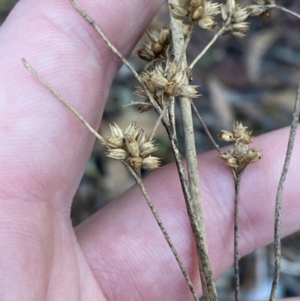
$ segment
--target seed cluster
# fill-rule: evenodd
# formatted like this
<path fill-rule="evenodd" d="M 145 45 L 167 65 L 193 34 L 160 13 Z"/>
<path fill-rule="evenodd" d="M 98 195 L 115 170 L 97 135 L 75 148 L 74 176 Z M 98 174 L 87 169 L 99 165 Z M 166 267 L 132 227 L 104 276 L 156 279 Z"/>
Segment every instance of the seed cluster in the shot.
<path fill-rule="evenodd" d="M 156 102 L 162 108 L 168 103 L 169 97 L 182 97 L 195 98 L 199 96 L 195 85 L 190 85 L 185 82 L 186 71 L 181 69 L 178 63 L 175 62 L 173 58 L 173 49 L 171 43 L 171 33 L 169 27 L 164 27 L 160 32 L 153 30 L 148 31 L 148 35 L 149 39 L 138 52 L 139 57 L 147 62 L 147 63 L 140 75 L 140 76 L 148 90 L 151 94 Z M 139 107 L 139 112 L 145 112 L 152 108 L 152 106 L 145 91 L 141 88 L 137 87 L 134 93 L 141 98 L 146 104 Z"/>
<path fill-rule="evenodd" d="M 245 127 L 239 122 L 235 122 L 233 125 L 233 132 L 223 130 L 218 137 L 221 140 L 228 142 L 234 143 L 233 147 L 234 148 L 227 152 L 221 152 L 220 155 L 227 165 L 231 167 L 237 173 L 235 174 L 240 174 L 250 163 L 254 163 L 260 160 L 262 156 L 262 154 L 260 150 L 254 148 L 250 149 L 249 145 L 252 141 L 252 133 L 249 131 L 247 131 L 247 127 Z"/>
<path fill-rule="evenodd" d="M 220 13 L 220 4 L 216 3 L 211 3 L 211 1 L 201 0 L 179 0 L 180 5 L 170 4 L 170 10 L 173 17 L 180 20 L 188 19 L 189 21 L 197 24 L 204 29 L 211 30 L 215 30 L 217 23 L 214 18 Z"/>
<path fill-rule="evenodd" d="M 151 154 L 157 150 L 157 147 L 154 141 L 149 141 L 149 137 L 145 131 L 139 127 L 133 121 L 127 128 L 124 133 L 117 124 L 110 125 L 111 133 L 112 135 L 104 140 L 104 143 L 108 149 L 107 156 L 120 161 L 125 161 L 139 174 L 141 169 L 145 169 L 152 170 L 158 168 L 160 165 L 160 158 L 151 156 Z"/>
<path fill-rule="evenodd" d="M 238 2 L 237 4 L 235 0 L 228 0 L 226 4 L 222 6 L 221 13 L 223 24 L 225 28 L 225 32 L 234 36 L 240 38 L 244 37 L 246 32 L 249 28 L 249 23 L 245 22 L 244 22 L 247 18 L 249 15 L 248 8 L 243 8 Z"/>

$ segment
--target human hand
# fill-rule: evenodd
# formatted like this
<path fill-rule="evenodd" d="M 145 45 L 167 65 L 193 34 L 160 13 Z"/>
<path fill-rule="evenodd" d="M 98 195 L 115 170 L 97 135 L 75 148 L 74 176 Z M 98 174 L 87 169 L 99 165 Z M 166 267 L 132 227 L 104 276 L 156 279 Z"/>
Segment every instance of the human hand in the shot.
<path fill-rule="evenodd" d="M 176 262 L 138 189 L 134 188 L 73 230 L 70 219 L 70 209 L 73 197 L 85 168 L 95 140 L 78 119 L 57 101 L 22 65 L 21 58 L 26 58 L 90 123 L 94 128 L 98 126 L 110 85 L 120 63 L 94 31 L 66 0 L 21 0 L 0 30 L 0 75 L 1 79 L 0 106 L 2 117 L 0 121 L 1 198 L 0 209 L 0 264 L 1 268 L 0 291 L 1 300 L 50 300 L 188 300 L 191 295 Z M 247 169 L 242 181 L 240 217 L 240 247 L 242 256 L 271 242 L 273 238 L 274 206 L 276 191 L 285 153 L 288 134 L 288 128 L 255 138 L 255 145 L 263 151 L 263 160 Z M 233 262 L 233 223 L 232 218 L 234 191 L 230 171 L 217 157 L 215 151 L 199 156 L 201 185 L 210 255 L 214 275 L 217 279 Z M 198 276 L 194 244 L 175 166 L 170 164 L 151 174 L 145 181 L 145 185 L 193 279 L 198 282 Z M 97 22 L 113 43 L 124 55 L 128 55 L 163 1 L 159 0 L 101 1 L 77 1 Z M 283 234 L 287 235 L 299 229 L 300 188 L 298 184 L 299 171 L 296 154 L 299 150 L 300 140 L 298 135 L 284 193 L 283 216 Z"/>

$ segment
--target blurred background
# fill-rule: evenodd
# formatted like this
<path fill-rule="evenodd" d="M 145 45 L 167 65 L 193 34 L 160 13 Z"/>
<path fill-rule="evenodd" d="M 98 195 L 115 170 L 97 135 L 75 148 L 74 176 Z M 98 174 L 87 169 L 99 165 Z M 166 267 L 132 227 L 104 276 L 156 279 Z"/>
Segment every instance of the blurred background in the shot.
<path fill-rule="evenodd" d="M 296 90 L 300 76 L 300 20 L 277 10 L 273 10 L 270 21 L 266 23 L 256 17 L 249 19 L 250 29 L 245 39 L 239 39 L 228 36 L 222 36 L 197 64 L 193 71 L 194 84 L 199 85 L 198 92 L 203 95 L 195 101 L 197 107 L 214 137 L 223 129 L 231 130 L 234 121 L 239 120 L 253 130 L 254 136 L 286 126 L 290 125 Z M 78 224 L 122 193 L 135 183 L 121 164 L 106 157 L 104 147 L 96 143 L 79 188 L 74 199 L 71 216 L 74 226 Z M 139 114 L 136 107 L 121 108 L 132 100 L 138 98 L 131 93 L 137 83 L 127 69 L 122 66 L 114 82 L 100 128 L 101 135 L 109 135 L 109 123 L 115 122 L 124 129 L 133 120 L 149 131 L 152 129 L 157 117 L 153 112 Z M 242 300 L 257 300 L 268 299 L 271 285 L 273 269 L 273 249 L 271 245 L 245 257 L 241 261 Z M 281 297 L 300 296 L 300 232 L 283 239 L 283 248 L 282 271 L 279 292 Z M 214 34 L 197 28 L 188 49 L 188 63 L 206 46 Z M 229 269 L 217 284 L 221 300 L 233 300 L 233 270 Z M 163 158 L 163 164 L 173 161 L 173 155 L 164 128 L 159 128 L 156 137 L 159 144 L 158 156 Z M 195 122 L 197 149 L 199 153 L 212 149 L 211 145 L 198 122 Z M 150 27 L 158 29 L 169 23 L 167 7 L 164 5 Z M 2 23 L 18 0 L 0 0 L 0 22 Z M 300 1 L 277 1 L 277 3 L 300 14 Z M 129 60 L 136 70 L 141 70 L 144 64 L 138 57 L 135 50 Z M 180 126 L 178 126 L 179 142 L 183 141 Z M 180 112 L 176 111 L 177 116 L 180 121 Z M 249 4 L 249 1 L 240 1 L 244 4 Z M 141 48 L 142 40 L 136 49 Z"/>

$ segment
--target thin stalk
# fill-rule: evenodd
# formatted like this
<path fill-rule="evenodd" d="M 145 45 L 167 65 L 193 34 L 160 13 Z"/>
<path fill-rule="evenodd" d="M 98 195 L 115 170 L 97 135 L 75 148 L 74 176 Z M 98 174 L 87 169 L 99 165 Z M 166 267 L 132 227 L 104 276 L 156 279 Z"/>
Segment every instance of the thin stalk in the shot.
<path fill-rule="evenodd" d="M 239 236 L 239 207 L 240 187 L 242 173 L 240 173 L 235 176 L 235 192 L 234 213 L 234 263 L 235 283 L 235 301 L 239 301 L 240 299 L 240 287 L 239 268 L 239 248 L 238 244 Z"/>
<path fill-rule="evenodd" d="M 74 0 L 69 0 L 69 1 L 72 5 L 85 19 L 96 31 L 103 40 L 111 50 L 115 53 L 131 72 L 141 85 L 146 93 L 151 103 L 159 115 L 161 114 L 161 109 L 144 83 L 142 79 L 128 61 L 116 48 L 109 40 L 97 24 L 86 12 L 82 10 Z"/>
<path fill-rule="evenodd" d="M 157 129 L 161 122 L 163 118 L 167 111 L 167 107 L 165 104 L 165 107 L 163 109 L 161 114 L 156 122 L 156 123 L 153 129 L 151 136 L 150 135 L 149 141 L 152 141 Z"/>
<path fill-rule="evenodd" d="M 282 6 L 278 5 L 270 5 L 268 6 L 267 4 L 267 7 L 274 8 L 276 8 L 283 11 L 296 17 L 300 19 L 300 15 L 296 13 L 295 12 L 288 9 Z"/>
<path fill-rule="evenodd" d="M 68 103 L 48 82 L 40 76 L 34 68 L 24 59 L 22 59 L 22 61 L 26 69 L 30 72 L 38 79 L 40 83 L 44 86 L 64 105 L 77 117 L 92 134 L 103 143 L 104 141 L 103 137 L 94 130 L 85 119 L 81 116 L 79 112 Z"/>
<path fill-rule="evenodd" d="M 145 101 L 131 101 L 131 102 L 127 104 L 122 106 L 122 108 L 125 108 L 138 105 L 147 105 L 147 102 L 146 104 Z M 148 102 L 148 106 L 152 108 L 153 107 L 151 103 L 149 103 Z"/>
<path fill-rule="evenodd" d="M 218 145 L 215 141 L 206 125 L 199 112 L 193 101 L 194 100 L 191 100 L 191 104 L 195 114 L 196 114 L 197 117 L 204 130 L 206 134 L 209 138 L 211 142 L 215 148 L 218 152 L 219 153 L 220 153 L 220 149 Z"/>
<path fill-rule="evenodd" d="M 189 66 L 189 70 L 190 69 L 192 70 L 195 65 L 202 57 L 215 42 L 219 36 L 220 36 L 224 33 L 225 29 L 224 25 L 214 36 L 212 39 L 206 46 L 202 51 L 193 61 Z"/>
<path fill-rule="evenodd" d="M 190 199 L 186 199 L 187 208 L 197 248 L 197 253 L 203 296 L 205 301 L 217 301 L 217 295 L 216 288 L 214 283 L 208 254 L 203 213 L 201 202 L 199 187 L 199 181 L 197 157 L 196 153 L 193 126 L 191 105 L 190 100 L 186 98 L 181 98 L 180 103 L 183 121 L 185 141 L 185 150 L 187 162 L 188 180 L 190 196 Z M 175 61 L 179 62 L 184 44 L 184 38 L 182 26 L 182 22 L 173 18 L 171 14 L 171 26 Z M 181 66 L 182 70 L 187 68 L 185 55 Z M 174 0 L 168 0 L 169 4 L 174 4 L 178 5 L 178 1 Z M 186 77 L 186 85 L 188 82 L 188 78 Z"/>
<path fill-rule="evenodd" d="M 274 244 L 274 273 L 272 287 L 269 300 L 274 301 L 276 300 L 277 289 L 279 281 L 281 264 L 281 226 L 282 204 L 282 196 L 284 185 L 290 162 L 292 154 L 296 133 L 299 120 L 300 106 L 300 84 L 298 87 L 293 113 L 293 118 L 290 131 L 287 149 L 285 160 L 279 183 L 276 197 L 275 214 Z"/>
<path fill-rule="evenodd" d="M 189 286 L 190 290 L 193 295 L 195 301 L 199 301 L 197 294 L 192 282 L 184 265 L 180 258 L 180 257 L 167 231 L 164 226 L 158 213 L 145 188 L 141 179 L 129 165 L 125 162 L 123 162 L 123 163 L 134 178 L 142 193 L 153 215 L 171 250 L 181 270 L 183 275 Z"/>

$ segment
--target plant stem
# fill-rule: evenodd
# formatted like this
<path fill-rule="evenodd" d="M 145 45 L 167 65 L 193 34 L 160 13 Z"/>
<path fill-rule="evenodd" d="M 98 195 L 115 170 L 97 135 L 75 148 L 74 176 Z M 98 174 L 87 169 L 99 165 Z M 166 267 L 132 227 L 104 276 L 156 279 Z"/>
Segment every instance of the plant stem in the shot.
<path fill-rule="evenodd" d="M 300 19 L 300 15 L 296 13 L 295 12 L 288 9 L 282 6 L 278 5 L 269 5 L 270 8 L 276 8 L 283 11 L 296 17 L 299 19 Z"/>
<path fill-rule="evenodd" d="M 281 225 L 282 203 L 282 196 L 284 184 L 288 170 L 292 154 L 299 118 L 300 108 L 300 84 L 298 87 L 293 114 L 293 119 L 290 131 L 289 138 L 285 160 L 278 188 L 276 197 L 275 216 L 274 243 L 274 263 L 275 267 L 274 271 L 273 282 L 269 300 L 274 301 L 276 300 L 277 289 L 280 275 L 281 259 Z"/>
<path fill-rule="evenodd" d="M 234 263 L 235 283 L 235 301 L 239 301 L 240 299 L 240 288 L 239 267 L 239 249 L 238 245 L 239 235 L 239 209 L 238 211 L 239 207 L 240 185 L 242 173 L 243 172 L 239 173 L 235 176 L 235 192 L 234 213 Z"/>
<path fill-rule="evenodd" d="M 116 48 L 109 40 L 103 32 L 96 23 L 87 13 L 82 10 L 74 0 L 69 0 L 69 1 L 72 5 L 85 19 L 92 26 L 107 45 L 120 59 L 126 66 L 131 72 L 141 85 L 146 93 L 149 99 L 149 100 L 155 109 L 158 114 L 160 115 L 162 111 L 160 107 L 154 99 L 152 95 L 149 91 L 142 79 L 128 61 Z"/>
<path fill-rule="evenodd" d="M 220 36 L 224 33 L 225 27 L 223 26 L 214 36 L 212 39 L 202 51 L 193 61 L 189 66 L 189 70 L 190 69 L 192 70 L 195 65 L 202 57 L 214 43 L 217 39 Z"/>
<path fill-rule="evenodd" d="M 197 109 L 197 108 L 194 103 L 192 99 L 191 102 L 191 104 L 195 114 L 196 114 L 197 117 L 204 130 L 206 134 L 209 138 L 216 150 L 220 153 L 220 149 L 218 145 L 215 141 L 206 125 L 200 114 Z"/>
<path fill-rule="evenodd" d="M 198 168 L 195 144 L 194 133 L 190 100 L 186 98 L 180 98 L 180 104 L 182 113 L 185 141 L 185 150 L 187 162 L 188 178 L 190 196 L 190 199 L 186 199 L 187 209 L 196 243 L 199 268 L 202 288 L 204 300 L 209 301 L 217 301 L 217 294 L 215 285 L 213 279 L 211 267 L 209 261 L 203 213 L 201 202 L 199 187 L 199 181 Z M 184 48 L 184 38 L 182 26 L 182 22 L 173 18 L 171 14 L 171 27 L 175 60 L 179 62 L 181 57 L 183 46 Z M 187 68 L 185 55 L 181 65 L 182 70 Z M 179 5 L 178 1 L 174 0 L 168 0 L 169 3 Z M 188 83 L 188 79 L 186 76 L 186 84 Z"/>
<path fill-rule="evenodd" d="M 169 235 L 162 222 L 160 217 L 156 210 L 154 205 L 151 200 L 145 188 L 141 179 L 129 165 L 125 162 L 123 162 L 123 163 L 135 179 L 135 180 L 141 191 L 143 195 L 146 200 L 149 207 L 154 217 L 170 248 L 182 272 L 182 273 L 188 284 L 191 292 L 193 295 L 195 301 L 199 301 L 197 294 L 192 282 L 184 265 L 180 258 L 180 257 Z"/>
<path fill-rule="evenodd" d="M 42 78 L 32 66 L 23 58 L 22 61 L 26 69 L 34 75 L 40 82 L 43 86 L 44 86 L 64 105 L 79 119 L 92 134 L 103 143 L 104 141 L 103 137 L 93 129 L 87 121 L 81 116 L 79 112 L 68 103 L 48 82 Z"/>

